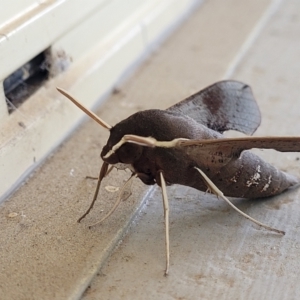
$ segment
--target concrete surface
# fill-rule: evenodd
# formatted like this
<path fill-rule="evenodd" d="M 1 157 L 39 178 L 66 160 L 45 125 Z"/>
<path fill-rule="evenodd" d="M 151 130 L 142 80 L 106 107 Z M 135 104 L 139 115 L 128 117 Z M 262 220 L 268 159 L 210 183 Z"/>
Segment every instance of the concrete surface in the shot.
<path fill-rule="evenodd" d="M 95 222 L 109 209 L 116 194 L 105 191 L 105 186 L 120 186 L 130 174 L 123 171 L 115 171 L 104 181 L 101 196 L 90 215 L 79 225 L 75 221 L 86 210 L 92 196 L 95 183 L 84 179 L 85 175 L 97 175 L 100 163 L 99 152 L 107 137 L 107 132 L 91 121 L 84 124 L 16 193 L 0 207 L 0 287 L 1 299 L 79 299 L 84 291 L 82 299 L 300 299 L 300 289 L 298 284 L 300 261 L 299 208 L 300 192 L 296 189 L 264 201 L 234 200 L 239 208 L 259 220 L 286 231 L 284 237 L 262 230 L 234 212 L 224 203 L 212 196 L 187 188 L 176 186 L 168 188 L 171 209 L 171 264 L 170 275 L 166 278 L 162 276 L 165 262 L 163 217 L 160 190 L 156 188 L 147 189 L 138 181 L 134 182 L 132 195 L 106 222 L 89 230 L 88 225 Z M 165 108 L 230 73 L 234 78 L 247 82 L 252 86 L 262 112 L 263 122 L 256 135 L 299 135 L 299 87 L 300 69 L 298 61 L 300 49 L 300 4 L 297 0 L 279 1 L 258 0 L 243 2 L 236 0 L 210 0 L 205 3 L 136 73 L 97 113 L 110 124 L 114 124 L 137 110 L 156 107 Z M 263 157 L 275 165 L 300 177 L 299 154 L 277 153 L 273 151 L 256 151 Z M 262 24 L 261 19 L 266 24 L 257 31 L 257 24 Z M 231 66 L 234 61 L 239 61 L 239 65 Z M 257 39 L 253 39 L 253 29 L 257 35 Z M 242 48 L 246 56 L 240 56 Z M 252 44 L 248 42 L 252 33 Z"/>

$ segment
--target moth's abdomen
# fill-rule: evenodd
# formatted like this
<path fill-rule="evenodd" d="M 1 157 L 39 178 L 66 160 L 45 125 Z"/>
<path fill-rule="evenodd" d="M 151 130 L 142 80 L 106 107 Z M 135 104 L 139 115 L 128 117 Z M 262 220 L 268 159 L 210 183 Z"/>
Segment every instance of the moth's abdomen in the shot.
<path fill-rule="evenodd" d="M 245 151 L 239 159 L 232 160 L 226 165 L 220 169 L 218 175 L 213 178 L 214 182 L 226 196 L 248 198 L 254 198 L 267 197 L 279 194 L 290 187 L 299 183 L 299 179 L 294 176 L 281 171 L 263 160 L 259 157 L 249 151 Z"/>

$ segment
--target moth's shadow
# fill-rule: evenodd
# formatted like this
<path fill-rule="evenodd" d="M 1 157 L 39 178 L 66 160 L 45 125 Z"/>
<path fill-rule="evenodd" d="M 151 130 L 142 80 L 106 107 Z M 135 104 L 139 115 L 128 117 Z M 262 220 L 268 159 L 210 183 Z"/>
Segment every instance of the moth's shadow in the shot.
<path fill-rule="evenodd" d="M 279 210 L 282 206 L 282 205 L 287 204 L 291 202 L 296 201 L 296 198 L 297 188 L 299 188 L 300 184 L 290 188 L 278 195 L 276 195 L 268 197 L 253 199 L 241 199 L 231 198 L 235 204 L 236 205 L 241 209 L 242 208 L 246 209 L 251 207 L 255 207 L 258 205 L 263 205 L 268 208 L 271 209 Z"/>
<path fill-rule="evenodd" d="M 171 186 L 168 191 L 171 207 L 170 211 L 172 220 L 172 226 L 175 231 L 180 228 L 180 231 L 197 226 L 204 227 L 217 226 L 236 227 L 237 222 L 242 225 L 243 219 L 246 223 L 250 222 L 247 220 L 225 202 L 214 195 L 204 193 L 188 187 Z M 256 199 L 234 198 L 229 198 L 230 201 L 240 210 L 261 222 L 266 223 L 271 226 L 266 219 L 267 211 L 274 210 L 280 210 L 284 204 L 296 201 L 295 188 L 292 188 L 276 196 Z M 270 231 L 269 234 L 274 235 L 279 235 L 278 234 Z M 258 228 L 258 224 L 253 226 Z"/>

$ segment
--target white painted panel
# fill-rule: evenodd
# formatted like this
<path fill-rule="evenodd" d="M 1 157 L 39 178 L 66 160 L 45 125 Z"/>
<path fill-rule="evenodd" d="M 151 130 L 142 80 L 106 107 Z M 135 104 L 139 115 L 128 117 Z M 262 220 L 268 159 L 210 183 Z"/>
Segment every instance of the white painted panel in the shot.
<path fill-rule="evenodd" d="M 89 50 L 95 45 L 99 43 L 106 43 L 108 39 L 113 38 L 119 32 L 125 32 L 127 27 L 131 26 L 136 26 L 137 21 L 134 17 L 137 13 L 147 11 L 149 8 L 149 1 L 127 0 L 129 1 L 117 0 L 113 0 L 109 5 L 103 6 L 101 10 L 98 11 L 82 22 L 80 26 L 75 27 L 51 45 L 56 49 L 63 49 L 63 51 L 75 61 L 84 53 Z"/>
<path fill-rule="evenodd" d="M 39 53 L 47 48 L 56 40 L 71 29 L 77 26 L 95 12 L 103 7 L 108 1 L 102 0 L 50 0 L 45 2 L 41 2 L 38 6 L 24 15 L 5 26 L 0 28 L 0 63 L 1 67 L 0 72 L 0 80 L 4 79 L 13 71 L 18 68 Z"/>
<path fill-rule="evenodd" d="M 68 90 L 83 103 L 89 107 L 110 91 L 128 69 L 149 50 L 148 45 L 156 40 L 194 5 L 199 0 L 166 0 L 167 5 L 161 5 L 161 1 L 147 0 L 149 1 L 128 0 L 125 5 L 123 0 L 103 1 L 97 0 L 75 0 L 55 1 L 51 0 L 43 3 L 25 18 L 21 19 L 5 28 L 8 38 L 0 38 L 0 66 L 0 79 L 14 71 L 38 53 L 51 45 L 53 58 L 59 66 L 61 57 L 65 57 L 70 64 L 69 69 L 50 80 L 45 84 L 4 121 L 0 120 L 0 198 L 4 198 L 44 157 L 66 137 L 83 116 L 82 112 L 58 94 L 55 87 L 59 86 Z M 147 33 L 152 27 L 151 36 L 147 37 Z"/>

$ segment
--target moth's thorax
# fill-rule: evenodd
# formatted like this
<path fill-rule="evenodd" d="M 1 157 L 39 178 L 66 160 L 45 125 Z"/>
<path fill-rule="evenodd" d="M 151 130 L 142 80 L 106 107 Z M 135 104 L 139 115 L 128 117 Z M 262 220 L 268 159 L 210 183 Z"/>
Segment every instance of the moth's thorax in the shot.
<path fill-rule="evenodd" d="M 187 116 L 177 113 L 171 112 L 164 110 L 152 109 L 135 113 L 124 120 L 120 122 L 110 129 L 111 133 L 107 145 L 111 147 L 119 141 L 125 134 L 132 134 L 147 137 L 151 136 L 160 141 L 169 141 L 178 138 L 187 138 L 192 139 L 196 137 L 201 138 L 207 138 L 206 136 L 208 132 L 218 134 L 217 132 L 206 127 Z"/>
<path fill-rule="evenodd" d="M 110 136 L 101 153 L 101 158 L 109 164 L 123 163 L 128 164 L 133 164 L 139 160 L 143 153 L 145 147 L 130 143 L 126 143 L 115 151 L 112 151 L 113 147 L 120 142 L 124 135 L 131 134 L 146 137 L 152 137 L 159 141 L 170 141 L 177 138 L 198 139 L 219 138 L 220 134 L 198 123 L 187 116 L 162 110 L 153 110 L 155 109 L 138 112 L 132 115 L 114 126 L 110 130 Z M 146 151 L 147 154 L 150 151 Z"/>

